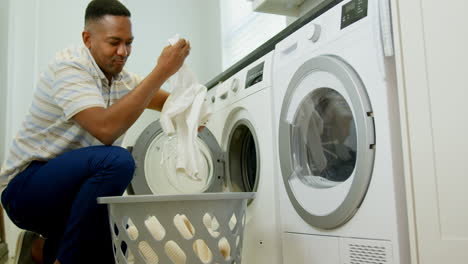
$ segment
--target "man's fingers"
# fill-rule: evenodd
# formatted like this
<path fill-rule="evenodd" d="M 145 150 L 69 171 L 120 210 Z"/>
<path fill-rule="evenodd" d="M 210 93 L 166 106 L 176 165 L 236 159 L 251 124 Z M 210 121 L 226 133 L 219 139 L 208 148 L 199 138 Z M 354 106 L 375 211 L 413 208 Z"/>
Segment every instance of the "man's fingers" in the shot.
<path fill-rule="evenodd" d="M 184 39 L 180 39 L 174 46 L 177 48 L 182 48 L 186 46 L 187 45 L 187 41 Z"/>
<path fill-rule="evenodd" d="M 191 47 L 189 41 L 186 41 L 186 45 L 182 48 L 185 50 L 185 56 L 188 56 L 190 53 Z"/>

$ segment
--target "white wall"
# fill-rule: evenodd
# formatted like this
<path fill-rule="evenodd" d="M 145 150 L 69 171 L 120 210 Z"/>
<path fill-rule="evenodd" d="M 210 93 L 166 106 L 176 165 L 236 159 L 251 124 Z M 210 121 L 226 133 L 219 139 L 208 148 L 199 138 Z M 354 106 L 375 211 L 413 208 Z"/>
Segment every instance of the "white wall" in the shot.
<path fill-rule="evenodd" d="M 7 76 L 6 72 L 7 68 L 8 38 L 0 38 L 0 102 L 0 163 L 4 160 L 4 156 L 7 149 L 5 145 L 6 117 L 6 106 L 7 84 Z M 0 36 L 8 36 L 8 22 L 9 0 L 2 0 L 0 3 Z"/>
<path fill-rule="evenodd" d="M 0 32 L 3 36 L 0 41 L 0 67 L 0 159 L 24 119 L 32 99 L 35 82 L 39 74 L 57 51 L 68 46 L 81 44 L 81 34 L 84 22 L 84 11 L 89 0 L 0 0 Z M 124 2 L 131 11 L 135 38 L 133 53 L 128 62 L 127 70 L 143 75 L 147 74 L 155 65 L 162 48 L 167 45 L 167 39 L 177 32 L 191 41 L 192 49 L 188 62 L 203 84 L 221 71 L 221 55 L 219 20 L 219 0 L 190 1 L 186 0 L 128 0 Z M 128 132 L 128 137 L 125 141 L 131 145 L 143 128 L 158 117 L 155 111 L 147 111 Z M 18 229 L 6 218 L 6 237 L 11 257 L 14 253 Z"/>
<path fill-rule="evenodd" d="M 6 85 L 7 89 L 5 119 L 5 145 L 9 146 L 14 133 L 19 128 L 24 116 L 29 108 L 25 106 L 30 104 L 32 97 L 34 68 L 35 62 L 35 29 L 37 14 L 37 1 L 19 0 L 9 1 L 8 28 L 8 34 L 6 34 L 8 42 L 8 55 L 7 53 Z M 5 219 L 5 233 L 10 255 L 14 253 L 18 229 L 7 219 Z M 30 8 L 21 8 L 27 6 Z"/>
<path fill-rule="evenodd" d="M 84 11 L 89 0 L 75 0 L 71 1 L 55 0 L 36 0 L 38 4 L 38 14 L 36 28 L 36 40 L 37 42 L 34 53 L 37 57 L 37 65 L 34 77 L 36 80 L 39 72 L 43 70 L 54 56 L 56 52 L 66 47 L 75 46 L 82 44 L 81 35 L 84 25 Z"/>
<path fill-rule="evenodd" d="M 6 145 L 8 146 L 13 134 L 20 126 L 22 118 L 26 113 L 28 109 L 25 105 L 30 104 L 32 96 L 33 79 L 29 76 L 33 76 L 35 60 L 35 32 L 34 28 L 36 15 L 36 1 L 17 0 L 19 1 L 9 1 L 10 7 L 10 11 L 18 10 L 19 11 L 14 15 L 10 12 L 9 15 L 8 42 L 7 68 L 6 73 L 8 78 L 6 79 L 8 88 L 6 102 L 6 119 L 5 123 L 6 131 L 5 130 Z M 30 8 L 21 9 L 20 5 L 28 5 Z"/>
<path fill-rule="evenodd" d="M 145 75 L 153 68 L 160 53 L 163 48 L 168 45 L 167 39 L 178 33 L 183 37 L 189 40 L 192 47 L 191 54 L 186 62 L 194 69 L 202 83 L 207 82 L 210 78 L 219 73 L 221 62 L 217 57 L 221 53 L 220 38 L 220 33 L 219 0 L 190 1 L 186 0 L 175 0 L 167 1 L 161 0 L 155 1 L 127 0 L 123 1 L 132 13 L 132 19 L 133 31 L 135 38 L 133 46 L 132 54 L 128 62 L 127 67 L 138 74 Z"/>

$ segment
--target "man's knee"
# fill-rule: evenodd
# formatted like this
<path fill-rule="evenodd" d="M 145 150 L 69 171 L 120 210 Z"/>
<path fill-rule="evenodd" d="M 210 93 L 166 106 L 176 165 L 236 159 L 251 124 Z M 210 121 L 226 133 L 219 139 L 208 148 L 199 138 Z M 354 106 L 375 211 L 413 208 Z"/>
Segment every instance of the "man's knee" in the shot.
<path fill-rule="evenodd" d="M 115 146 L 96 146 L 89 149 L 96 153 L 95 158 L 91 160 L 93 164 L 92 166 L 94 173 L 94 175 L 103 177 L 103 179 L 109 178 L 110 181 L 114 184 L 118 184 L 125 187 L 129 184 L 132 179 L 135 168 L 135 162 L 132 156 L 129 151 L 121 147 Z"/>
<path fill-rule="evenodd" d="M 114 161 L 113 159 L 113 165 L 118 167 L 118 168 L 122 170 L 129 171 L 132 176 L 135 169 L 135 162 L 130 152 L 124 148 L 116 146 L 110 146 L 112 154 L 114 155 L 115 159 Z"/>

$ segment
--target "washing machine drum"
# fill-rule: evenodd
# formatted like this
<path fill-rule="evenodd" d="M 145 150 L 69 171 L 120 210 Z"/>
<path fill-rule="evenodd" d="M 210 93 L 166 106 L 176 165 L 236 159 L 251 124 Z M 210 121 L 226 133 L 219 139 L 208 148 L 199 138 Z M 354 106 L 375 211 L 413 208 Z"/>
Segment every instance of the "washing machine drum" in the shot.
<path fill-rule="evenodd" d="M 199 172 L 197 180 L 187 177 L 189 176 L 176 174 L 176 162 L 177 158 L 175 146 L 176 137 L 171 138 L 164 134 L 159 121 L 155 121 L 144 130 L 137 140 L 135 145 L 131 151 L 135 161 L 136 167 L 134 177 L 129 187 L 128 192 L 132 194 L 156 194 L 160 195 L 179 194 L 188 194 L 208 192 L 219 192 L 223 190 L 224 172 L 224 164 L 223 153 L 219 145 L 214 137 L 208 129 L 204 129 L 198 136 L 196 142 L 199 146 L 200 152 L 198 163 Z"/>

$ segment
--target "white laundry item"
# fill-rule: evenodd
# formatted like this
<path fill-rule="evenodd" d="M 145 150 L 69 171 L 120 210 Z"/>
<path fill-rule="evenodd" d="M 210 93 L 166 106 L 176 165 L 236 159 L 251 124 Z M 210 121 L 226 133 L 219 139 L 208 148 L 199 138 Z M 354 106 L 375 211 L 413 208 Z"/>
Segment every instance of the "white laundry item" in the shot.
<path fill-rule="evenodd" d="M 232 218 L 231 216 L 231 218 L 228 225 L 231 231 L 234 230 L 235 226 L 236 227 L 237 223 L 237 219 L 234 214 Z"/>
<path fill-rule="evenodd" d="M 206 263 L 210 263 L 213 257 L 212 253 L 207 245 L 204 241 L 199 239 L 200 240 L 196 240 L 193 246 L 193 249 L 202 262 Z"/>
<path fill-rule="evenodd" d="M 146 261 L 146 263 L 158 264 L 159 262 L 159 258 L 152 248 L 151 247 L 146 241 L 143 241 L 138 244 L 139 250 L 145 259 Z"/>
<path fill-rule="evenodd" d="M 158 264 L 159 263 L 159 259 L 157 255 L 151 247 L 146 241 L 142 241 L 138 244 L 138 248 L 141 253 L 147 262 L 150 263 Z M 138 236 L 138 229 L 133 225 L 132 225 L 127 228 L 127 232 L 131 240 L 136 240 Z M 135 263 L 133 254 L 128 259 L 129 264 L 130 263 Z M 151 231 L 149 232 L 156 232 L 160 233 L 161 231 L 157 228 L 153 228 L 149 230 Z M 151 223 L 154 224 L 154 222 Z"/>
<path fill-rule="evenodd" d="M 198 176 L 199 170 L 198 170 L 201 160 L 201 153 L 196 141 L 199 126 L 205 124 L 212 112 L 210 107 L 204 100 L 207 92 L 207 88 L 199 83 L 195 75 L 187 65 L 183 64 L 179 71 L 170 78 L 169 82 L 173 88 L 171 95 L 167 99 L 160 114 L 160 122 L 165 135 L 177 137 L 177 152 L 176 175 L 180 176 L 181 174 L 185 175 L 194 180 L 200 181 L 202 179 Z M 173 46 L 179 38 L 177 34 L 175 37 L 169 40 Z"/>
<path fill-rule="evenodd" d="M 166 243 L 164 247 L 165 251 L 168 256 L 174 263 L 179 264 L 186 264 L 186 255 L 181 249 L 175 242 L 171 240 Z M 185 216 L 186 215 L 177 215 L 174 219 L 174 223 L 185 239 L 193 237 L 194 228 Z M 156 239 L 160 240 L 164 237 L 165 231 L 163 227 L 155 217 L 150 217 L 145 221 L 145 225 L 146 225 L 149 231 Z M 146 241 L 142 241 L 138 244 L 138 248 L 142 254 L 145 259 L 150 263 L 158 264 L 159 260 L 157 255 L 151 247 Z M 138 229 L 133 225 L 127 228 L 127 232 L 131 240 L 135 240 L 138 236 Z M 198 256 L 207 256 L 206 250 L 201 245 L 197 249 L 201 251 L 196 251 Z"/>
<path fill-rule="evenodd" d="M 184 239 L 192 239 L 195 235 L 195 229 L 187 217 L 182 214 L 178 214 L 173 218 L 173 223 Z M 186 264 L 187 259 L 185 254 L 178 244 L 172 240 L 170 240 L 165 244 L 164 248 L 167 255 L 175 264 Z M 212 253 L 205 241 L 198 239 L 193 243 L 193 249 L 196 255 L 205 263 L 209 263 L 213 257 Z M 161 240 L 164 238 L 165 232 L 164 228 L 157 219 L 157 218 L 153 216 L 145 220 L 145 224 L 149 231 L 157 240 Z M 157 255 L 146 241 L 142 241 L 137 245 L 144 258 L 150 262 L 157 264 L 159 260 Z M 219 236 L 219 232 L 215 231 L 219 228 L 219 224 L 215 217 L 212 218 L 209 214 L 205 214 L 203 218 L 203 222 L 210 234 L 216 234 L 215 238 Z M 226 238 L 219 239 L 218 246 L 219 251 L 225 259 L 229 258 L 231 250 L 230 245 Z M 133 225 L 127 227 L 127 232 L 131 240 L 137 239 L 138 235 L 138 229 Z M 234 220 L 231 218 L 230 223 Z"/>
<path fill-rule="evenodd" d="M 133 240 L 137 239 L 139 233 L 138 232 L 137 228 L 133 225 L 128 227 L 127 226 L 127 230 L 128 236 L 129 236 L 131 240 Z"/>
<path fill-rule="evenodd" d="M 212 237 L 216 238 L 221 234 L 217 231 L 215 231 L 219 228 L 219 224 L 215 217 L 212 218 L 209 214 L 205 214 L 203 217 L 203 222 L 208 231 Z"/>
<path fill-rule="evenodd" d="M 178 214 L 174 217 L 173 221 L 175 226 L 184 238 L 188 240 L 192 238 L 193 238 L 194 234 L 195 234 L 195 230 L 193 226 L 189 220 L 185 215 Z"/>
<path fill-rule="evenodd" d="M 310 152 L 310 157 L 316 170 L 315 173 L 321 173 L 327 166 L 328 161 L 327 160 L 324 153 L 323 143 L 321 137 L 324 127 L 322 119 L 315 109 L 303 109 L 302 114 L 302 120 L 300 122 L 307 125 L 301 125 L 301 134 L 303 138 L 302 141 L 304 143 L 303 147 L 307 149 L 304 153 Z"/>
<path fill-rule="evenodd" d="M 218 243 L 218 246 L 221 253 L 226 260 L 230 257 L 231 253 L 231 250 L 230 245 L 228 241 L 224 236 Z"/>
<path fill-rule="evenodd" d="M 171 240 L 172 241 L 168 241 L 165 245 L 164 248 L 167 255 L 171 260 L 174 264 L 186 264 L 186 256 L 182 249 L 181 249 L 177 243 Z"/>
<path fill-rule="evenodd" d="M 151 216 L 145 220 L 145 224 L 151 234 L 156 240 L 161 241 L 164 237 L 166 233 L 164 227 L 163 227 L 155 216 Z"/>

